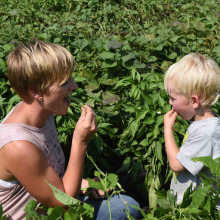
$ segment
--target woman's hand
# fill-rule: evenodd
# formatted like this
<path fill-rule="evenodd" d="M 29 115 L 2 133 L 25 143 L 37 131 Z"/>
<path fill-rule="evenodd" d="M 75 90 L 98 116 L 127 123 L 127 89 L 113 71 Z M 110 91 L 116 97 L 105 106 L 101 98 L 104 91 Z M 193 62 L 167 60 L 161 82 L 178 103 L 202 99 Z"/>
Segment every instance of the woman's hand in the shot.
<path fill-rule="evenodd" d="M 86 195 L 90 197 L 90 198 L 97 199 L 105 197 L 105 193 L 104 191 L 93 188 L 92 188 L 91 192 L 87 193 L 89 192 L 82 190 L 81 193 L 82 195 Z M 81 188 L 86 189 L 89 187 L 89 184 L 87 180 L 86 179 L 82 179 L 82 181 Z M 98 177 L 96 177 L 95 176 L 94 181 L 100 181 Z"/>
<path fill-rule="evenodd" d="M 80 117 L 76 125 L 73 137 L 74 140 L 81 143 L 85 143 L 87 145 L 89 141 L 97 131 L 97 124 L 95 114 L 92 109 L 92 108 L 86 105 L 84 106 L 86 108 L 81 107 L 82 112 Z"/>

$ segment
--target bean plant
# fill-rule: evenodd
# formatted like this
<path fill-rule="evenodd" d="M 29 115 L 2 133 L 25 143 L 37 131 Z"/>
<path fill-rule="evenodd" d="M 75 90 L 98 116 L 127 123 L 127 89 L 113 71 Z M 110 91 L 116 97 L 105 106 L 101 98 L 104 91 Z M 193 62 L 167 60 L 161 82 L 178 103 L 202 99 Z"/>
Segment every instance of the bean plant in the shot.
<path fill-rule="evenodd" d="M 79 88 L 70 95 L 81 103 L 90 105 L 95 111 L 98 124 L 98 132 L 89 143 L 88 153 L 96 164 L 106 173 L 112 173 L 118 176 L 118 180 L 127 193 L 133 196 L 140 202 L 142 206 L 157 207 L 158 190 L 168 190 L 172 173 L 169 166 L 164 148 L 163 125 L 163 115 L 171 108 L 168 102 L 169 98 L 164 89 L 163 80 L 164 74 L 170 65 L 176 62 L 185 55 L 192 52 L 200 53 L 210 57 L 220 63 L 220 40 L 219 36 L 220 26 L 219 1 L 215 0 L 183 0 L 139 0 L 101 0 L 46 0 L 1 0 L 0 9 L 0 121 L 21 100 L 11 88 L 7 78 L 7 57 L 11 50 L 20 42 L 25 42 L 34 38 L 58 44 L 68 49 L 75 58 L 75 67 L 73 76 Z M 55 116 L 58 135 L 67 160 L 69 156 L 72 134 L 80 114 L 80 105 L 72 101 L 66 116 Z M 176 143 L 180 145 L 189 122 L 177 118 L 175 137 Z M 94 178 L 94 168 L 92 161 L 87 157 L 84 172 L 84 178 Z M 219 116 L 219 102 L 212 109 Z"/>

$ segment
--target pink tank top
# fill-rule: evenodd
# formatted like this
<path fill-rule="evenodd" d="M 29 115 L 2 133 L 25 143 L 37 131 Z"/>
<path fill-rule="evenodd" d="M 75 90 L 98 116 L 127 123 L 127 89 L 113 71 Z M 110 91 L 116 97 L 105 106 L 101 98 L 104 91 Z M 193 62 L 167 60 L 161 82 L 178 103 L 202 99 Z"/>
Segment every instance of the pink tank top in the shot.
<path fill-rule="evenodd" d="M 64 172 L 65 162 L 65 158 L 61 147 L 59 142 L 54 121 L 54 117 L 52 114 L 48 119 L 43 127 L 41 128 L 32 127 L 28 125 L 24 124 L 0 124 L 0 150 L 8 143 L 18 140 L 24 140 L 29 141 L 37 146 L 41 150 L 42 150 L 49 165 L 54 168 L 57 174 L 62 178 Z M 16 220 L 20 220 L 25 219 L 26 213 L 24 212 L 24 208 L 31 199 L 34 199 L 18 181 L 16 181 L 13 183 L 7 182 L 0 179 L 0 197 L 0 202 L 3 208 L 4 215 L 8 214 L 7 215 L 7 220 L 11 219 Z M 5 119 L 9 116 L 13 109 L 12 110 Z M 1 183 L 5 182 L 7 184 L 1 184 Z"/>

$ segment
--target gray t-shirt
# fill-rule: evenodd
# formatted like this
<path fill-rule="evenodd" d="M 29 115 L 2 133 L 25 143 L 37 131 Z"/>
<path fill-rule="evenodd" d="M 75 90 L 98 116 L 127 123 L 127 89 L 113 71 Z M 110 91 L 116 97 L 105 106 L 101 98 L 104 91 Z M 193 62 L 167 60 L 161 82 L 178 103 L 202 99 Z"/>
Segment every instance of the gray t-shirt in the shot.
<path fill-rule="evenodd" d="M 192 162 L 191 158 L 196 157 L 210 156 L 214 159 L 220 157 L 220 120 L 218 117 L 210 118 L 198 121 L 192 121 L 187 131 L 182 144 L 178 153 L 177 156 L 178 161 L 185 167 L 184 171 L 177 174 L 177 180 L 173 177 L 170 188 L 174 192 L 175 196 L 177 193 L 177 203 L 181 202 L 183 198 L 184 193 L 188 187 L 192 184 L 193 188 L 197 189 L 201 181 L 198 175 L 201 172 L 207 173 L 207 169 L 204 169 L 202 162 Z"/>

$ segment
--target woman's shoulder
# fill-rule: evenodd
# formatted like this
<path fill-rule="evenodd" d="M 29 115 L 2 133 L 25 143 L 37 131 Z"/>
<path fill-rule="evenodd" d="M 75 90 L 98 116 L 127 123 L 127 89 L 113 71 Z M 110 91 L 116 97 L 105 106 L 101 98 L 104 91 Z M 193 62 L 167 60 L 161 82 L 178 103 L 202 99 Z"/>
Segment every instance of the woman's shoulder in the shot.
<path fill-rule="evenodd" d="M 0 137 L 1 135 L 0 142 L 0 149 L 2 144 L 3 145 L 14 140 L 21 138 L 23 138 L 23 136 L 27 136 L 27 132 L 25 128 L 22 126 L 18 124 L 5 124 L 1 123 L 0 126 Z"/>
<path fill-rule="evenodd" d="M 25 124 L 21 124 L 17 123 L 19 124 L 0 124 L 0 149 L 1 149 L 6 146 L 14 145 L 15 148 L 16 143 L 22 143 L 22 146 L 26 146 L 34 145 L 38 147 L 41 151 L 43 150 L 44 152 L 44 149 L 42 141 L 40 137 L 35 130 L 33 130 L 26 125 Z"/>

